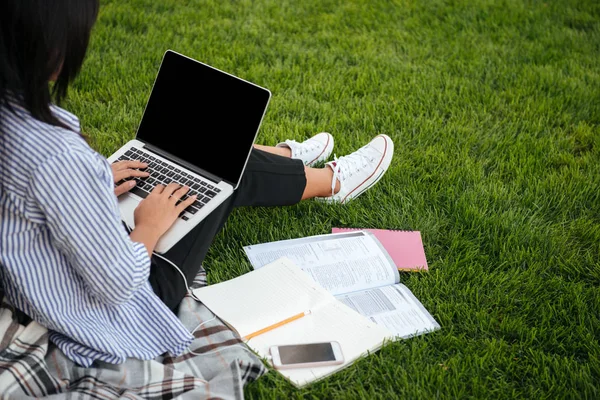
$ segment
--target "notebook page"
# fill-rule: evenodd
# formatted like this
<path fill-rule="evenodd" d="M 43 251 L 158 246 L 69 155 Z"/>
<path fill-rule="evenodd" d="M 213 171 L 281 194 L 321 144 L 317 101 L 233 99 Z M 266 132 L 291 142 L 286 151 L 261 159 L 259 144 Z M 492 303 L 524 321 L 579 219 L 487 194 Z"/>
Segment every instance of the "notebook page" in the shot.
<path fill-rule="evenodd" d="M 405 285 L 399 284 L 336 296 L 336 298 L 362 315 L 369 318 L 373 322 L 385 327 L 399 337 L 404 339 L 440 329 L 440 326 L 420 302 Z"/>
<path fill-rule="evenodd" d="M 278 371 L 296 385 L 301 386 L 325 377 L 351 364 L 365 353 L 377 351 L 386 340 L 391 340 L 394 335 L 384 327 L 373 323 L 345 305 L 331 298 L 331 301 L 315 309 L 310 315 L 278 329 L 250 339 L 246 344 L 262 357 L 270 356 L 270 345 L 297 344 L 336 341 L 340 343 L 345 362 L 339 365 L 310 368 L 282 369 Z"/>
<path fill-rule="evenodd" d="M 258 270 L 253 271 L 232 280 L 194 290 L 194 295 L 214 313 L 236 330 L 241 337 L 245 336 L 282 321 L 305 311 L 314 309 L 318 305 L 334 300 L 332 296 L 319 286 L 306 274 L 289 260 L 282 258 Z M 287 325 L 293 326 L 299 321 L 305 318 L 291 322 Z"/>
<path fill-rule="evenodd" d="M 399 274 L 397 268 L 386 251 L 373 234 L 361 231 L 336 234 L 320 235 L 303 238 L 279 241 L 243 247 L 254 268 L 258 269 L 278 258 L 285 257 L 290 259 L 325 289 L 335 295 L 376 287 L 390 285 L 399 282 Z"/>

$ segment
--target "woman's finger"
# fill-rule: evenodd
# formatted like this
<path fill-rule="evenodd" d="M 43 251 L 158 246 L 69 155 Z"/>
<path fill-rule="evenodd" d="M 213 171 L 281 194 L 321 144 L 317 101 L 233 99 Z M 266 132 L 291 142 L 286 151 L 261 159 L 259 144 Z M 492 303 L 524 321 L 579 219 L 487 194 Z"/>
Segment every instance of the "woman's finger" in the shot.
<path fill-rule="evenodd" d="M 113 170 L 115 171 L 119 171 L 124 169 L 139 168 L 147 168 L 148 164 L 138 161 L 131 160 L 129 161 L 120 161 L 113 164 L 112 165 Z"/>
<path fill-rule="evenodd" d="M 174 192 L 180 188 L 182 186 L 176 183 L 171 183 L 167 185 L 163 191 L 162 194 L 168 197 L 172 196 Z"/>
<path fill-rule="evenodd" d="M 151 192 L 150 194 L 160 194 L 164 191 L 165 187 L 165 186 L 161 184 L 157 184 Z"/>
<path fill-rule="evenodd" d="M 181 199 L 190 189 L 188 186 L 181 186 L 180 188 L 173 192 L 172 196 L 171 194 L 171 199 L 173 203 L 175 203 Z"/>
<path fill-rule="evenodd" d="M 178 206 L 177 204 L 176 208 L 178 214 L 184 211 L 184 210 L 195 202 L 197 198 L 197 195 L 192 195 L 194 196 L 191 196 L 184 201 L 182 201 Z"/>
<path fill-rule="evenodd" d="M 132 180 L 130 181 L 124 182 L 124 183 L 116 187 L 115 186 L 114 192 L 117 197 L 127 192 L 133 188 L 136 184 L 136 182 Z"/>
<path fill-rule="evenodd" d="M 141 171 L 133 169 L 123 169 L 125 170 L 121 170 L 114 173 L 114 180 L 117 182 L 121 181 L 120 180 L 132 177 L 147 177 L 151 174 L 145 171 Z"/>

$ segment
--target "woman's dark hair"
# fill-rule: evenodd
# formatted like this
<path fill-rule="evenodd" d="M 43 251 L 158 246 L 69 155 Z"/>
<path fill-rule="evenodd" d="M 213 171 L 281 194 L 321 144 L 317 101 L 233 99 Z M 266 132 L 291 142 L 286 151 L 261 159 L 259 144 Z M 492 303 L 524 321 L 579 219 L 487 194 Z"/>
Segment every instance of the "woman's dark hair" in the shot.
<path fill-rule="evenodd" d="M 9 107 L 8 96 L 18 97 L 34 118 L 53 125 L 66 127 L 51 113 L 50 105 L 53 101 L 58 104 L 66 95 L 69 83 L 77 76 L 83 62 L 88 45 L 91 31 L 97 17 L 99 6 L 99 0 L 0 0 L 0 105 Z M 58 75 L 50 93 L 49 80 L 59 71 Z"/>

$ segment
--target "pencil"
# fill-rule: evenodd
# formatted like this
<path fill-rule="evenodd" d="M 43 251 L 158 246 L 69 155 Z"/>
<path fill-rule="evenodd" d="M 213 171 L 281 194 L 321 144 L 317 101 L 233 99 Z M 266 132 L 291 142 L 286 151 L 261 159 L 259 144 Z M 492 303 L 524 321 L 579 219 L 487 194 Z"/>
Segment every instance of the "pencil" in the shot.
<path fill-rule="evenodd" d="M 242 340 L 246 341 L 252 338 L 272 330 L 282 326 L 305 316 L 306 315 L 310 314 L 310 310 L 303 312 L 298 314 L 279 322 L 264 328 L 253 333 L 249 334 L 242 338 Z"/>

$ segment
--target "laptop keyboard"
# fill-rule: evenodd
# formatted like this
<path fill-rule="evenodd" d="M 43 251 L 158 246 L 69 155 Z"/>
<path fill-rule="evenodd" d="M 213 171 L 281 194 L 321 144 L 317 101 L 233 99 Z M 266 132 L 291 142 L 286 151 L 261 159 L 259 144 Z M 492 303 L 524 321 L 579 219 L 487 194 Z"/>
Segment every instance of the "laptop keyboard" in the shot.
<path fill-rule="evenodd" d="M 125 179 L 117 183 L 116 186 L 134 178 L 136 182 L 136 186 L 129 191 L 145 199 L 156 185 L 162 184 L 166 186 L 171 183 L 175 183 L 188 186 L 191 189 L 184 195 L 180 201 L 184 201 L 189 197 L 194 195 L 198 196 L 195 202 L 186 209 L 180 216 L 184 221 L 190 218 L 184 213 L 195 214 L 222 190 L 210 183 L 183 171 L 174 166 L 163 161 L 142 150 L 132 147 L 114 162 L 121 161 L 134 160 L 143 162 L 149 164 L 145 171 L 151 174 L 147 177 L 138 177 Z"/>

